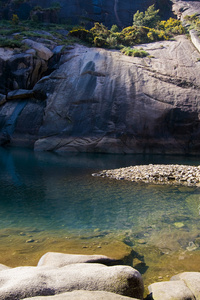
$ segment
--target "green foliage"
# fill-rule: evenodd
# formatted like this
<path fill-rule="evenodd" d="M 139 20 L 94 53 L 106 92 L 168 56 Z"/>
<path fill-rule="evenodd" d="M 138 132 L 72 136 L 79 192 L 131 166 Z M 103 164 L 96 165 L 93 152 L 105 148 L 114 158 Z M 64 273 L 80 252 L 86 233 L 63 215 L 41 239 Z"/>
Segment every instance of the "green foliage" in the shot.
<path fill-rule="evenodd" d="M 170 35 L 181 34 L 185 33 L 185 30 L 181 23 L 181 21 L 173 18 L 169 18 L 167 21 L 163 21 L 159 22 L 158 27 L 159 30 L 162 30 L 166 33 L 164 34 Z"/>
<path fill-rule="evenodd" d="M 139 11 L 139 10 L 134 14 L 133 19 L 133 25 L 140 26 L 148 27 L 152 28 L 156 27 L 157 24 L 160 19 L 159 14 L 158 16 L 159 10 L 155 10 L 154 4 L 148 7 L 148 9 L 144 12 L 146 13 L 140 12 Z"/>
<path fill-rule="evenodd" d="M 142 58 L 148 56 L 149 54 L 145 51 L 141 49 L 136 49 L 129 47 L 123 47 L 125 48 L 121 49 L 121 52 L 124 54 L 128 56 L 138 57 Z"/>
<path fill-rule="evenodd" d="M 198 31 L 200 31 L 200 19 L 197 14 L 192 14 L 194 15 L 187 15 L 184 17 L 184 21 L 189 25 L 189 29 L 194 29 Z"/>
<path fill-rule="evenodd" d="M 111 32 L 115 33 L 120 31 L 117 25 L 114 24 L 114 26 L 113 24 L 110 30 Z"/>
<path fill-rule="evenodd" d="M 13 14 L 12 19 L 12 24 L 14 25 L 18 25 L 19 23 L 19 16 L 18 18 L 17 14 Z"/>
<path fill-rule="evenodd" d="M 190 23 L 195 22 L 199 20 L 199 18 L 196 13 L 192 15 L 186 15 L 184 18 L 184 20 Z"/>
<path fill-rule="evenodd" d="M 118 44 L 117 37 L 115 36 L 111 36 L 113 35 L 109 36 L 106 40 L 107 44 L 107 47 L 112 48 L 118 48 Z"/>
<path fill-rule="evenodd" d="M 110 32 L 107 27 L 102 24 L 98 23 L 95 23 L 93 28 L 90 29 L 90 32 L 93 34 L 94 38 L 97 36 L 102 38 L 105 39 L 111 34 L 111 30 Z"/>
<path fill-rule="evenodd" d="M 77 29 L 73 29 L 69 32 L 68 36 L 70 36 L 78 38 L 86 42 L 90 42 L 91 43 L 93 39 L 93 34 L 89 31 L 83 28 L 79 28 Z"/>
<path fill-rule="evenodd" d="M 126 27 L 120 32 L 117 25 L 113 25 L 110 30 L 105 26 L 103 24 L 95 23 L 93 28 L 83 34 L 83 29 L 79 32 L 75 31 L 75 29 L 70 32 L 70 34 L 87 42 L 97 47 L 112 48 L 118 48 L 122 45 L 128 47 L 133 46 L 136 44 L 146 43 L 163 40 L 167 40 L 175 35 L 185 33 L 184 27 L 182 25 L 180 21 L 172 18 L 166 21 L 159 21 L 159 15 L 158 17 L 159 10 L 155 10 L 154 5 L 151 5 L 144 13 L 138 11 L 134 16 L 134 21 L 133 26 Z M 89 32 L 91 34 L 89 37 Z"/>
<path fill-rule="evenodd" d="M 0 47 L 16 48 L 18 48 L 22 47 L 22 45 L 21 40 L 16 38 L 17 39 L 6 38 L 0 37 Z"/>
<path fill-rule="evenodd" d="M 99 36 L 95 36 L 94 41 L 94 45 L 97 47 L 106 48 L 110 45 L 108 43 L 103 37 Z"/>

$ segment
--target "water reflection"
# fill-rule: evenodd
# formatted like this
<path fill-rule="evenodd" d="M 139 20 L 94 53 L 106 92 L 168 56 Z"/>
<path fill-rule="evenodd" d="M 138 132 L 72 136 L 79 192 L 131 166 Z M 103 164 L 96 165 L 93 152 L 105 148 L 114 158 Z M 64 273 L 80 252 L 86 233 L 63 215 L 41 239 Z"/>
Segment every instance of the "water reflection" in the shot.
<path fill-rule="evenodd" d="M 190 231 L 195 229 L 199 220 L 199 189 L 194 187 L 159 186 L 120 181 L 103 178 L 96 178 L 91 176 L 92 173 L 103 169 L 124 167 L 129 165 L 155 163 L 180 163 L 198 165 L 200 160 L 196 157 L 185 158 L 176 156 L 126 155 L 76 154 L 61 154 L 33 152 L 29 150 L 0 148 L 0 228 L 13 227 L 36 227 L 41 230 L 57 230 L 65 228 L 69 230 L 76 230 L 83 233 L 87 230 L 122 230 L 131 230 L 134 234 L 146 228 L 151 227 L 151 237 L 153 232 L 157 233 L 170 225 L 173 229 L 177 229 L 174 224 L 183 223 L 183 227 L 178 230 Z"/>

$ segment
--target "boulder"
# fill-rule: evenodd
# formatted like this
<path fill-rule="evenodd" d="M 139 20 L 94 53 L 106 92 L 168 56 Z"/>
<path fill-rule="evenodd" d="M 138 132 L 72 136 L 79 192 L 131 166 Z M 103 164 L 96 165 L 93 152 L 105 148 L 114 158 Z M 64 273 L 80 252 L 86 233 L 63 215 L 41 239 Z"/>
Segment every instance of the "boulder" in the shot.
<path fill-rule="evenodd" d="M 43 266 L 58 267 L 62 267 L 66 265 L 78 263 L 100 263 L 108 265 L 115 264 L 116 264 L 116 260 L 102 255 L 79 255 L 67 254 L 51 252 L 48 252 L 42 256 L 38 263 L 38 266 Z"/>
<path fill-rule="evenodd" d="M 36 52 L 39 58 L 43 59 L 43 60 L 47 61 L 53 56 L 53 52 L 41 43 L 39 43 L 29 39 L 25 39 L 24 38 L 23 43 L 27 45 L 35 50 L 36 50 Z"/>
<path fill-rule="evenodd" d="M 11 268 L 5 265 L 1 264 L 0 265 L 0 271 L 6 270 Z"/>
<path fill-rule="evenodd" d="M 108 267 L 101 264 L 95 264 L 82 263 L 78 264 L 72 264 L 60 268 L 42 267 L 19 267 L 0 271 L 0 297 L 2 300 L 15 299 L 22 299 L 30 297 L 54 295 L 59 293 L 68 292 L 76 290 L 105 291 L 126 296 L 134 297 L 138 299 L 143 299 L 143 282 L 140 273 L 131 267 L 127 266 L 119 266 Z"/>
<path fill-rule="evenodd" d="M 45 298 L 48 300 L 92 300 L 136 300 L 136 298 L 129 297 L 123 296 L 108 292 L 102 291 L 86 291 L 83 290 L 79 291 L 75 291 L 64 293 L 58 295 L 52 296 L 46 296 Z M 44 298 L 44 296 L 40 297 L 26 298 L 26 300 L 43 300 Z"/>
<path fill-rule="evenodd" d="M 36 83 L 43 75 L 47 71 L 48 67 L 48 62 L 40 58 L 35 56 L 35 51 L 27 51 L 24 53 L 17 53 L 13 50 L 7 50 L 0 48 L 0 93 L 6 94 L 10 91 L 21 89 L 32 89 Z"/>
<path fill-rule="evenodd" d="M 191 291 L 193 293 L 194 297 L 195 300 L 200 300 L 200 273 L 198 272 L 184 272 L 172 277 L 171 280 L 182 280 Z"/>
<path fill-rule="evenodd" d="M 153 300 L 194 300 L 196 299 L 191 291 L 187 286 L 182 280 L 175 280 L 177 281 L 159 282 L 151 284 L 148 288 L 150 293 Z"/>

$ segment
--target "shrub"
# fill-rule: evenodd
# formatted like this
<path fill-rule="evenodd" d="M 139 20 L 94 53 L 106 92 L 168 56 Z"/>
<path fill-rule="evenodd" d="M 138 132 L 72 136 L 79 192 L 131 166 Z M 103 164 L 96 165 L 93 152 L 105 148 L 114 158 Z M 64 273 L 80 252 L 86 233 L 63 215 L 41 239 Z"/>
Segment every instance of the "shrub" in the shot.
<path fill-rule="evenodd" d="M 19 48 L 21 48 L 23 44 L 22 45 L 21 40 L 8 38 L 4 38 L 0 37 L 0 47 L 16 48 L 14 47 Z"/>
<path fill-rule="evenodd" d="M 107 39 L 106 41 L 103 37 L 99 36 L 100 37 L 96 36 L 94 39 L 94 44 L 96 47 L 100 47 L 107 48 L 109 45 L 107 41 Z"/>
<path fill-rule="evenodd" d="M 111 29 L 109 30 L 114 33 L 115 33 L 120 31 L 117 25 L 112 25 Z"/>
<path fill-rule="evenodd" d="M 69 33 L 68 35 L 71 36 L 76 37 L 84 41 L 88 42 L 92 42 L 93 38 L 93 34 L 89 31 L 83 28 L 79 28 L 77 29 L 72 29 Z"/>
<path fill-rule="evenodd" d="M 111 36 L 107 38 L 106 41 L 108 44 L 109 48 L 117 48 L 118 42 L 117 41 L 117 37 L 113 36 Z"/>
<path fill-rule="evenodd" d="M 125 48 L 121 49 L 121 52 L 126 55 L 129 56 L 138 57 L 143 58 L 141 57 L 145 57 L 149 55 L 146 51 L 139 49 L 133 49 L 129 47 L 123 47 Z"/>
<path fill-rule="evenodd" d="M 134 14 L 133 19 L 133 25 L 139 26 L 143 26 L 152 28 L 156 27 L 157 24 L 160 18 L 158 14 L 159 12 L 159 10 L 155 10 L 155 9 L 154 5 L 150 5 L 152 6 L 149 6 L 145 12 L 146 13 L 140 12 L 139 11 L 139 10 Z"/>
<path fill-rule="evenodd" d="M 90 31 L 93 35 L 95 37 L 97 36 L 105 39 L 109 37 L 111 33 L 110 29 L 109 31 L 107 27 L 102 24 L 98 23 L 95 23 L 93 28 L 90 29 Z"/>
<path fill-rule="evenodd" d="M 14 25 L 18 25 L 19 23 L 19 16 L 18 18 L 17 14 L 13 14 L 12 19 L 12 24 Z"/>
<path fill-rule="evenodd" d="M 173 18 L 170 18 L 166 21 L 161 21 L 158 25 L 158 29 L 161 30 L 165 31 L 166 34 L 171 35 L 177 34 L 181 34 L 185 33 L 185 30 L 181 23 L 181 21 Z"/>
<path fill-rule="evenodd" d="M 199 20 L 199 18 L 196 13 L 192 15 L 186 15 L 184 18 L 184 20 L 191 23 L 191 22 L 195 22 Z"/>

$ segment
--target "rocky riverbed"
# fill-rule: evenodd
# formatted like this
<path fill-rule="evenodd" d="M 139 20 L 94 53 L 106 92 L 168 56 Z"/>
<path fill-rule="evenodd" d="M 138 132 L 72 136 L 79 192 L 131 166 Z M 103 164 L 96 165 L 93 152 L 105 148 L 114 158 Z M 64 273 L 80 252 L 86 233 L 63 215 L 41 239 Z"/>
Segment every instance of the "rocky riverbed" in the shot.
<path fill-rule="evenodd" d="M 140 165 L 127 167 L 118 169 L 108 170 L 104 170 L 100 172 L 92 174 L 94 176 L 107 177 L 119 180 L 127 180 L 135 182 L 140 182 L 160 184 L 186 185 L 187 186 L 200 186 L 200 166 L 178 165 L 179 164 L 163 165 L 162 164 L 156 165 L 151 164 L 147 165 Z"/>

